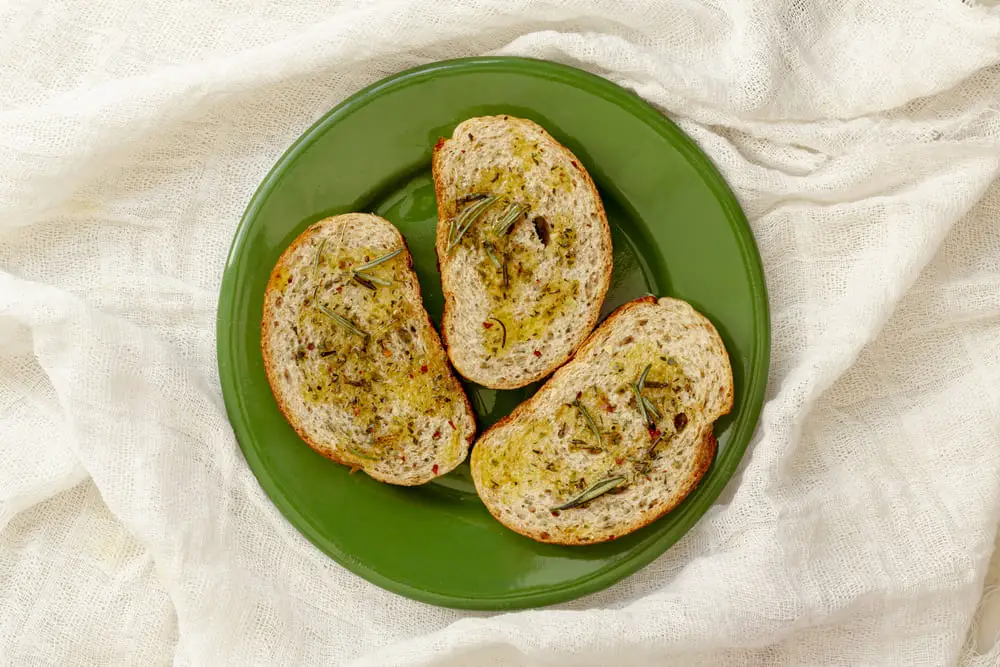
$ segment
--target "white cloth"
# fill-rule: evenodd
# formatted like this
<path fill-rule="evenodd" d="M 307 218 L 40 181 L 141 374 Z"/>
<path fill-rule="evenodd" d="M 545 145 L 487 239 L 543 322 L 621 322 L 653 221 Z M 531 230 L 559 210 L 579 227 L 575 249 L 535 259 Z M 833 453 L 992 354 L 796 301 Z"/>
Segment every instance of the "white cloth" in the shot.
<path fill-rule="evenodd" d="M 0 663 L 14 665 L 316 665 L 461 667 L 532 665 L 993 665 L 1000 659 L 986 625 L 1000 610 L 984 608 L 978 633 L 969 632 L 984 586 L 1000 515 L 1000 6 L 955 0 L 892 2 L 657 0 L 418 2 L 21 0 L 0 6 Z M 718 164 L 746 209 L 766 267 L 773 319 L 773 358 L 766 407 L 742 468 L 718 503 L 681 542 L 645 570 L 604 592 L 557 608 L 502 615 L 472 614 L 435 608 L 389 594 L 345 571 L 312 547 L 275 511 L 247 468 L 227 423 L 215 368 L 214 317 L 221 272 L 233 230 L 252 191 L 279 155 L 312 121 L 350 93 L 394 71 L 438 59 L 487 53 L 537 56 L 580 66 L 637 91 L 678 121 Z"/>

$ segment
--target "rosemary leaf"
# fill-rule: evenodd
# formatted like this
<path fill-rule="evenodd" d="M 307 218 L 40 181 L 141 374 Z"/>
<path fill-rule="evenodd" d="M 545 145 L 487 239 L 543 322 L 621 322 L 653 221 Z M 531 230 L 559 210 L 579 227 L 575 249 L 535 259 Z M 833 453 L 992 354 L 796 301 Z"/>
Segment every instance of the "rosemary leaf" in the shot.
<path fill-rule="evenodd" d="M 313 268 L 313 272 L 314 276 L 318 274 L 322 256 L 327 240 L 325 237 L 321 242 L 316 254 L 314 261 Z"/>
<path fill-rule="evenodd" d="M 652 414 L 656 420 L 663 418 L 659 411 L 649 399 L 644 396 L 643 395 L 642 400 L 647 411 Z"/>
<path fill-rule="evenodd" d="M 500 235 L 505 234 L 514 223 L 528 210 L 526 206 L 516 202 L 510 204 L 501 215 L 495 225 L 495 231 Z"/>
<path fill-rule="evenodd" d="M 603 439 L 596 423 L 588 409 L 577 399 L 574 399 L 572 404 L 583 414 L 590 428 L 596 437 L 599 445 L 603 447 Z"/>
<path fill-rule="evenodd" d="M 354 270 L 354 274 L 357 279 L 359 277 L 375 285 L 388 286 L 392 284 L 391 280 L 381 278 L 358 270 Z"/>
<path fill-rule="evenodd" d="M 354 273 L 362 272 L 375 267 L 393 258 L 402 252 L 403 248 L 402 247 L 390 252 L 367 263 L 353 269 Z"/>
<path fill-rule="evenodd" d="M 449 240 L 447 251 L 450 252 L 459 242 L 471 225 L 491 206 L 500 198 L 496 195 L 490 195 L 476 201 L 465 208 L 454 221 Z"/>
<path fill-rule="evenodd" d="M 580 506 L 620 486 L 626 482 L 625 476 L 615 476 L 599 481 L 584 491 L 578 496 L 563 504 L 552 508 L 551 511 L 556 511 L 568 509 Z"/>
<path fill-rule="evenodd" d="M 360 329 L 347 319 L 334 312 L 322 304 L 317 304 L 317 308 L 324 314 L 331 318 L 335 322 L 352 333 L 368 340 L 369 334 Z"/>
<path fill-rule="evenodd" d="M 499 260 L 494 253 L 492 244 L 488 243 L 484 243 L 484 249 L 487 255 L 492 262 L 497 268 L 502 270 L 502 266 Z"/>
<path fill-rule="evenodd" d="M 485 198 L 490 195 L 484 193 L 470 193 L 462 196 L 457 199 L 457 204 L 466 204 L 478 200 Z"/>
<path fill-rule="evenodd" d="M 639 390 L 636 384 L 632 384 L 631 387 L 635 396 L 643 421 L 648 424 L 650 423 L 649 416 L 646 411 L 644 399 Z"/>
<path fill-rule="evenodd" d="M 644 369 L 641 374 L 637 382 L 637 388 L 640 394 L 643 391 L 646 378 L 651 368 L 652 364 L 648 364 Z"/>
<path fill-rule="evenodd" d="M 378 460 L 378 457 L 372 456 L 368 454 L 362 452 L 358 450 L 353 447 L 348 446 L 347 448 L 350 453 L 360 458 L 373 461 Z"/>
<path fill-rule="evenodd" d="M 656 419 L 660 419 L 661 415 L 651 401 L 642 395 L 647 376 L 651 368 L 652 364 L 647 364 L 637 380 L 632 386 L 640 412 L 644 421 L 651 427 L 655 427 L 654 415 Z"/>

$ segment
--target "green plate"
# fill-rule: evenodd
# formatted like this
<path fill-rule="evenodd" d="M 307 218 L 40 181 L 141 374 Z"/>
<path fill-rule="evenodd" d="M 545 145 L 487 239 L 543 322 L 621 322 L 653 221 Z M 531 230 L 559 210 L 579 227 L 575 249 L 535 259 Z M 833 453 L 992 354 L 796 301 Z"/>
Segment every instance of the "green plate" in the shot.
<path fill-rule="evenodd" d="M 220 378 L 228 413 L 247 462 L 276 506 L 299 531 L 343 566 L 378 585 L 408 597 L 440 605 L 478 609 L 510 609 L 557 603 L 602 589 L 651 562 L 693 526 L 731 478 L 752 435 L 761 406 L 769 358 L 769 315 L 761 266 L 752 236 L 737 202 L 712 164 L 678 128 L 641 99 L 605 80 L 576 69 L 547 62 L 513 58 L 473 58 L 432 64 L 395 75 L 359 92 L 319 120 L 282 156 L 255 193 L 237 230 L 223 275 L 217 325 Z M 719 453 L 700 485 L 680 506 L 647 528 L 604 544 L 573 548 L 540 544 L 509 531 L 491 517 L 475 494 L 467 465 L 422 487 L 406 488 L 381 484 L 322 458 L 303 443 L 284 420 L 271 395 L 262 364 L 259 327 L 266 281 L 279 255 L 304 228 L 321 218 L 348 211 L 373 211 L 396 224 L 407 240 L 431 318 L 438 324 L 443 302 L 433 245 L 437 212 L 429 165 L 434 142 L 467 117 L 504 113 L 534 119 L 581 159 L 597 184 L 611 222 L 615 269 L 603 314 L 628 300 L 649 293 L 682 297 L 713 319 L 732 358 L 736 402 L 733 412 L 716 425 Z M 537 386 L 515 391 L 496 391 L 466 384 L 481 427 L 486 428 L 534 392 Z"/>

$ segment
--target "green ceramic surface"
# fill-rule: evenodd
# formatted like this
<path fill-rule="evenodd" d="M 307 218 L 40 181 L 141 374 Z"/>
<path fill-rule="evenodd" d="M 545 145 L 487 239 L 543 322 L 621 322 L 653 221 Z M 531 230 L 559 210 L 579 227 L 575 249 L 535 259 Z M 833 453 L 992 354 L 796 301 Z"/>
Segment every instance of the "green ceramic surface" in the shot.
<path fill-rule="evenodd" d="M 712 504 L 734 472 L 750 440 L 761 406 L 769 358 L 769 315 L 761 267 L 753 239 L 738 204 L 712 164 L 678 128 L 641 99 L 603 79 L 563 65 L 516 58 L 476 58 L 436 63 L 398 74 L 361 91 L 324 116 L 287 151 L 260 185 L 238 227 L 222 280 L 217 329 L 220 378 L 230 421 L 249 465 L 274 503 L 295 527 L 344 567 L 384 588 L 428 603 L 472 609 L 512 609 L 556 603 L 600 590 L 651 562 L 685 533 Z M 582 547 L 547 546 L 514 534 L 492 518 L 476 496 L 466 462 L 452 473 L 418 488 L 383 485 L 321 457 L 304 444 L 283 419 L 268 388 L 261 357 L 259 325 L 267 276 L 281 253 L 307 225 L 327 216 L 350 211 L 372 211 L 395 223 L 408 241 L 430 317 L 439 324 L 442 296 L 433 245 L 437 211 L 429 166 L 434 142 L 467 117 L 505 113 L 534 119 L 582 160 L 599 188 L 612 228 L 615 270 L 601 317 L 629 299 L 649 293 L 685 298 L 715 322 L 731 356 L 735 382 L 735 407 L 716 427 L 719 452 L 699 487 L 677 508 L 647 528 L 608 543 Z M 536 390 L 494 391 L 465 384 L 483 430 Z"/>

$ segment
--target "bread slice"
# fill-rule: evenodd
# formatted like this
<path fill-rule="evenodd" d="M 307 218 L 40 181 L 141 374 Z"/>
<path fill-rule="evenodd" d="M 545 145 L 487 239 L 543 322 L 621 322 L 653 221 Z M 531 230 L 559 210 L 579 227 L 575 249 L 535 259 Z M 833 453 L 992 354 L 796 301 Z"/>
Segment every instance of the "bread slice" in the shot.
<path fill-rule="evenodd" d="M 448 366 L 444 350 L 422 304 L 418 281 L 402 236 L 390 222 L 375 215 L 352 213 L 324 219 L 307 228 L 280 257 L 269 279 L 264 301 L 261 342 L 266 375 L 280 409 L 300 437 L 319 453 L 337 462 L 363 471 L 379 481 L 404 485 L 418 485 L 455 468 L 465 457 L 476 432 L 469 400 Z"/>
<path fill-rule="evenodd" d="M 645 297 L 620 306 L 588 339 L 571 362 L 560 368 L 536 394 L 482 436 L 472 451 L 471 470 L 477 491 L 491 513 L 510 529 L 539 541 L 571 545 L 601 542 L 635 531 L 673 509 L 697 484 L 706 471 L 717 448 L 712 424 L 733 407 L 733 381 L 729 359 L 721 338 L 710 322 L 685 302 L 676 299 Z"/>
<path fill-rule="evenodd" d="M 436 246 L 445 300 L 442 333 L 452 363 L 462 376 L 487 387 L 505 389 L 522 387 L 547 375 L 564 363 L 595 326 L 612 272 L 612 248 L 609 225 L 596 186 L 579 160 L 534 122 L 509 116 L 470 118 L 457 126 L 451 139 L 440 139 L 434 150 L 433 171 L 438 208 Z"/>

